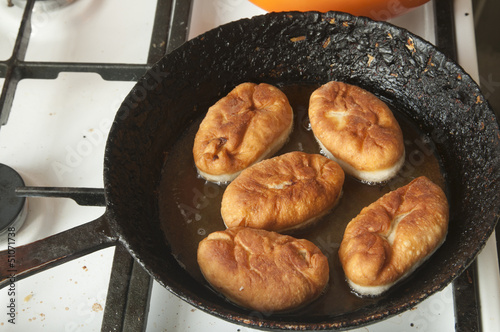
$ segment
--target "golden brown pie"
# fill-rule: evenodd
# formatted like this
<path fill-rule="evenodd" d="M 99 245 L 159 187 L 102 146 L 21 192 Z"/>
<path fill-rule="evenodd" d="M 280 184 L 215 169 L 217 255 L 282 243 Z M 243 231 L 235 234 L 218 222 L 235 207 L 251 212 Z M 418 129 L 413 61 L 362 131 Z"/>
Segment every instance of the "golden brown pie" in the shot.
<path fill-rule="evenodd" d="M 272 85 L 266 84 L 243 83 L 234 88 L 229 94 L 221 99 L 209 109 L 199 128 L 194 140 L 193 153 L 195 163 L 199 174 L 207 180 L 215 182 L 228 182 L 232 180 L 245 168 L 276 153 L 286 142 L 292 130 L 293 120 L 293 112 L 286 96 L 282 91 Z"/>
<path fill-rule="evenodd" d="M 244 226 L 280 232 L 288 232 L 303 228 L 311 224 L 329 212 L 337 203 L 341 196 L 344 179 L 344 173 L 341 167 L 335 162 L 319 154 L 311 154 L 295 151 L 262 161 L 246 169 L 227 187 L 223 195 L 221 207 L 221 214 L 226 227 Z"/>
<path fill-rule="evenodd" d="M 273 232 L 245 227 L 236 227 L 212 233 L 199 244 L 197 257 L 200 268 L 207 281 L 218 291 L 231 301 L 246 308 L 268 313 L 293 310 L 309 303 L 321 295 L 329 280 L 329 268 L 327 259 L 322 253 L 319 248 L 309 241 Z"/>
<path fill-rule="evenodd" d="M 309 108 L 309 117 L 312 130 L 325 155 L 339 163 L 343 168 L 345 172 L 367 183 L 377 183 L 387 181 L 396 174 L 403 164 L 405 159 L 405 152 L 402 132 L 399 125 L 392 112 L 384 102 L 371 93 L 359 87 L 340 82 L 332 81 L 320 87 L 311 94 Z"/>
<path fill-rule="evenodd" d="M 449 214 L 449 209 L 447 199 L 442 189 L 423 175 L 404 186 L 385 195 L 361 211 L 359 215 L 350 221 L 346 228 L 339 251 L 339 257 L 349 284 L 356 292 L 362 295 L 377 295 L 385 291 L 397 282 L 406 277 L 431 256 L 444 241 L 447 233 Z"/>

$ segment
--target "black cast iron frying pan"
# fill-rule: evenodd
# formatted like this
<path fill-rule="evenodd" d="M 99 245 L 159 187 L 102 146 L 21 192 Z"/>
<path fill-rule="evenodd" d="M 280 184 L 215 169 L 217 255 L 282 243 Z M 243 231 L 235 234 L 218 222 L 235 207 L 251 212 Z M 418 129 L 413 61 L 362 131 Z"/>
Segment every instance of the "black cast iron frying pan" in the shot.
<path fill-rule="evenodd" d="M 107 142 L 104 164 L 106 211 L 93 229 L 101 238 L 101 247 L 120 241 L 156 280 L 182 299 L 205 311 L 223 319 L 257 328 L 301 330 L 342 329 L 365 325 L 404 311 L 446 286 L 465 270 L 479 253 L 495 227 L 500 209 L 500 135 L 494 114 L 475 82 L 463 70 L 430 44 L 403 29 L 384 23 L 340 13 L 273 13 L 224 25 L 188 42 L 159 61 L 135 86 L 125 100 L 118 112 Z M 338 80 L 357 85 L 369 90 L 401 110 L 425 134 L 432 138 L 437 131 L 444 138 L 434 142 L 445 177 L 451 212 L 449 232 L 445 244 L 413 275 L 411 284 L 378 299 L 357 310 L 336 315 L 274 315 L 270 313 L 258 315 L 228 303 L 184 270 L 172 254 L 172 249 L 160 227 L 158 196 L 163 167 L 171 148 L 193 122 L 202 117 L 208 107 L 238 84 L 244 82 L 264 82 L 277 85 L 295 83 L 321 84 L 331 80 Z M 21 250 L 31 263 L 19 262 L 18 271 L 46 268 L 58 260 L 36 256 L 42 241 L 36 249 Z M 2 267 L 2 279 L 8 276 Z M 74 242 L 86 242 L 83 238 Z"/>

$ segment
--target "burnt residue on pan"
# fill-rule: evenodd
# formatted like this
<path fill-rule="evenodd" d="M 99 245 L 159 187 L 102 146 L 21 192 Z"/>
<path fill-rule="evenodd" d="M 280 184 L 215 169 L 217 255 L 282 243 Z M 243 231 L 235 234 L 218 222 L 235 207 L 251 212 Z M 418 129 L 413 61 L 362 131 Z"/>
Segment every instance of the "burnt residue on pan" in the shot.
<path fill-rule="evenodd" d="M 345 329 L 368 324 L 408 309 L 447 285 L 473 261 L 494 229 L 500 210 L 500 136 L 493 112 L 474 81 L 457 65 L 431 45 L 405 30 L 386 23 L 334 12 L 321 14 L 322 13 L 274 13 L 235 22 L 215 29 L 185 44 L 161 60 L 139 81 L 120 108 L 109 136 L 105 159 L 105 181 L 108 215 L 113 228 L 120 235 L 120 239 L 158 282 L 189 303 L 220 318 L 262 329 L 315 330 L 320 329 Z M 173 246 L 163 234 L 161 223 L 181 223 L 185 220 L 176 220 L 178 213 L 160 212 L 159 203 L 161 176 L 173 150 L 185 131 L 203 116 L 209 106 L 241 82 L 264 82 L 284 87 L 305 84 L 319 85 L 331 80 L 339 80 L 367 89 L 386 101 L 422 135 L 429 139 L 441 168 L 450 203 L 451 216 L 448 236 L 444 244 L 413 276 L 411 280 L 384 296 L 370 300 L 353 311 L 334 314 L 280 316 L 269 313 L 249 312 L 228 303 L 186 270 L 172 254 Z"/>

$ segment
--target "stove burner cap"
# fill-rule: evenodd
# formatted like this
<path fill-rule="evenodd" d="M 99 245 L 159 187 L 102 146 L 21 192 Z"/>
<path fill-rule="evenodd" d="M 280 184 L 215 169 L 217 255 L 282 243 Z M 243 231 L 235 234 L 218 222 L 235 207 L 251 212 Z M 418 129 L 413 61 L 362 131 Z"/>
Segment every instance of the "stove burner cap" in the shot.
<path fill-rule="evenodd" d="M 10 231 L 18 231 L 24 222 L 27 212 L 26 197 L 17 197 L 15 193 L 16 188 L 24 186 L 24 182 L 20 175 L 14 170 L 6 165 L 0 164 L 0 240 L 4 235 Z"/>

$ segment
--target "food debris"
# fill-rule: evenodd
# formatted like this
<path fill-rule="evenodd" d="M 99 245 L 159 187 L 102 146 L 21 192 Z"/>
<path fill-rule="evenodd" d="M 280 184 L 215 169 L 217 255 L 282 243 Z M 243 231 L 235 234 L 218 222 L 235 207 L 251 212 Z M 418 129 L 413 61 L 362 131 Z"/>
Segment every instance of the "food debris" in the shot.
<path fill-rule="evenodd" d="M 81 268 L 85 271 L 88 271 L 88 268 L 85 266 L 84 266 Z"/>
<path fill-rule="evenodd" d="M 409 37 L 407 41 L 406 47 L 413 53 L 416 52 L 416 51 L 413 39 Z"/>
<path fill-rule="evenodd" d="M 370 66 L 372 62 L 375 58 L 375 57 L 369 54 L 367 55 L 368 57 L 368 61 L 367 65 Z"/>
<path fill-rule="evenodd" d="M 432 55 L 431 55 L 428 60 L 427 63 L 427 67 L 432 66 L 432 67 L 436 65 L 432 62 L 433 58 Z"/>
<path fill-rule="evenodd" d="M 31 293 L 24 298 L 24 302 L 26 302 L 30 301 L 33 296 L 33 293 Z"/>
<path fill-rule="evenodd" d="M 306 36 L 299 36 L 297 37 L 293 37 L 289 39 L 293 42 L 295 42 L 302 41 L 306 39 Z"/>
<path fill-rule="evenodd" d="M 96 312 L 101 311 L 103 311 L 103 307 L 98 303 L 94 303 L 92 307 L 92 311 Z"/>
<path fill-rule="evenodd" d="M 331 40 L 331 38 L 329 37 L 323 42 L 322 47 L 325 48 L 330 44 Z"/>

